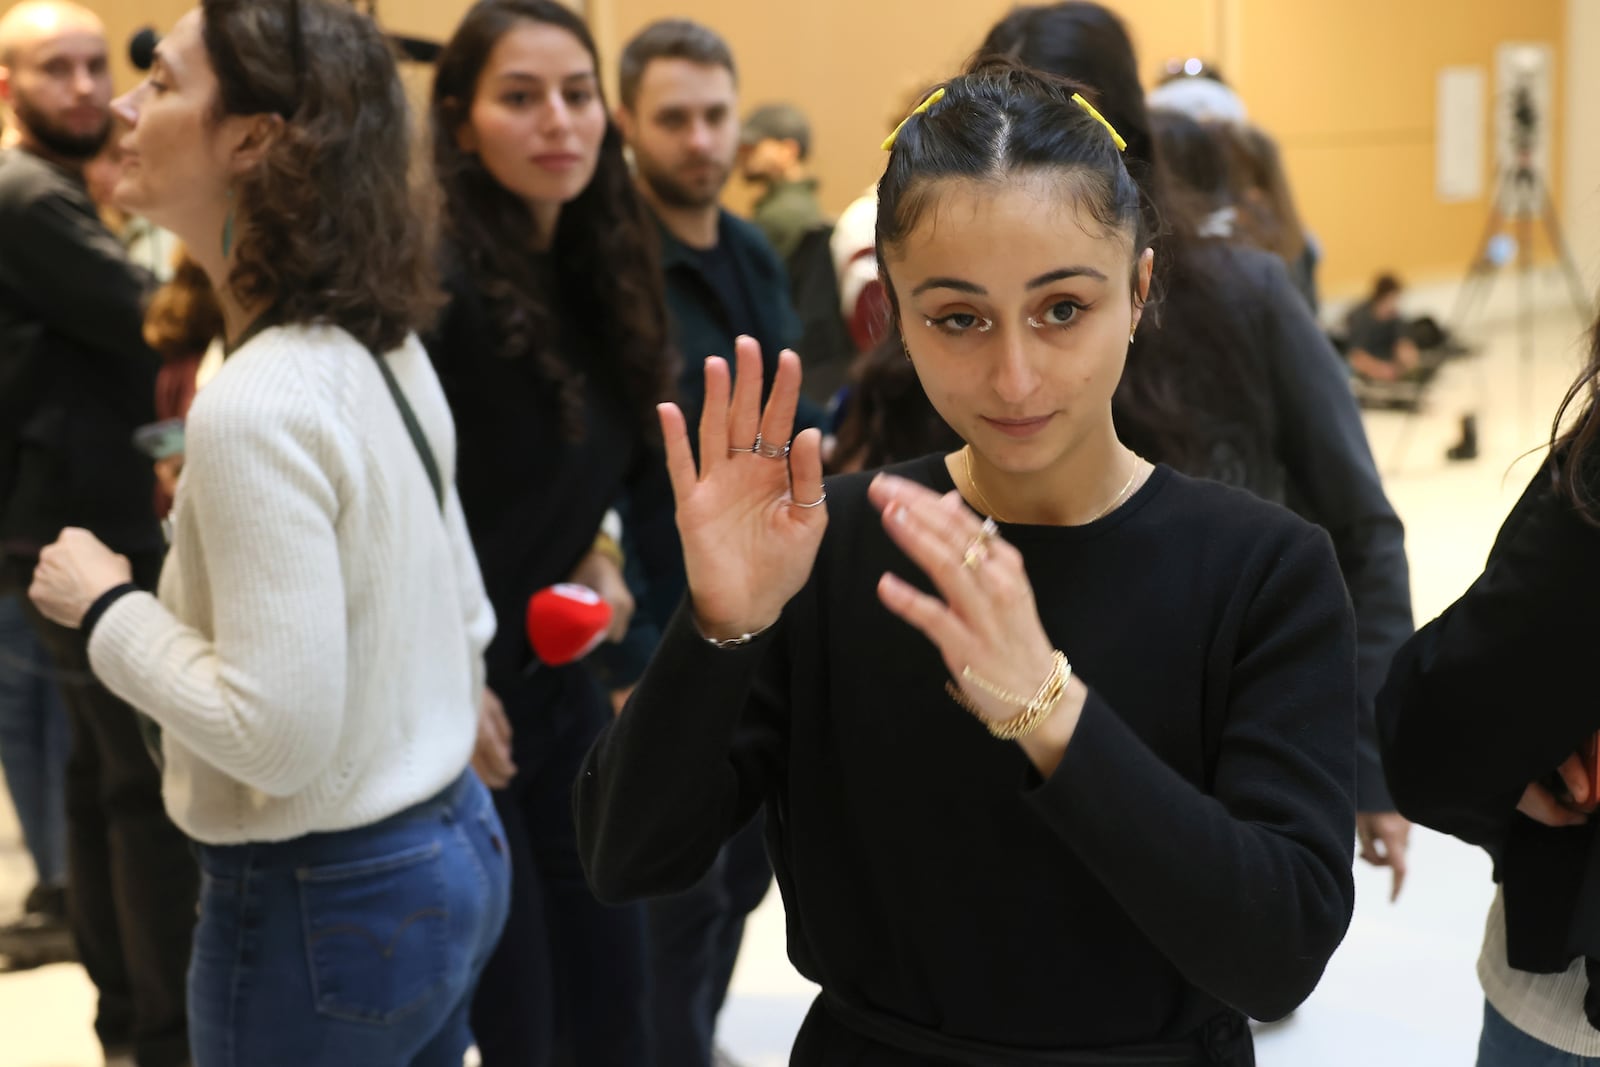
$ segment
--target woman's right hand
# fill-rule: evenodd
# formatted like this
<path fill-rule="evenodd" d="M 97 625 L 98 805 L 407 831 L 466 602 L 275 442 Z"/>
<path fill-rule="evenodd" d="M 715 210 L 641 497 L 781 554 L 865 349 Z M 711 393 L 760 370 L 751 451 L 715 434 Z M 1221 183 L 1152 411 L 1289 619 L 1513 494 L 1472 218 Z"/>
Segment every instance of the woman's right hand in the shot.
<path fill-rule="evenodd" d="M 1572 755 L 1559 766 L 1558 772 L 1571 800 L 1559 799 L 1539 782 L 1529 783 L 1516 809 L 1529 818 L 1546 826 L 1560 828 L 1584 825 L 1588 820 L 1588 813 L 1595 808 L 1597 783 L 1590 782 L 1582 761 L 1577 755 Z"/>
<path fill-rule="evenodd" d="M 511 756 L 512 728 L 501 702 L 492 690 L 485 686 L 481 697 L 477 736 L 471 765 L 482 781 L 492 790 L 504 789 L 519 771 Z"/>
<path fill-rule="evenodd" d="M 697 471 L 683 412 L 674 404 L 662 404 L 659 410 L 693 610 L 702 634 L 714 640 L 732 639 L 771 626 L 809 577 L 827 522 L 826 506 L 802 507 L 822 498 L 821 432 L 810 428 L 794 438 L 786 458 L 781 452 L 793 430 L 801 377 L 798 355 L 786 350 L 780 355 L 776 377 L 765 411 L 760 410 L 763 370 L 759 343 L 743 336 L 736 343 L 736 383 L 731 385 L 728 364 L 715 356 L 705 363 L 705 404 L 699 429 L 700 465 Z M 780 449 L 775 457 L 750 451 L 759 439 L 765 449 Z"/>

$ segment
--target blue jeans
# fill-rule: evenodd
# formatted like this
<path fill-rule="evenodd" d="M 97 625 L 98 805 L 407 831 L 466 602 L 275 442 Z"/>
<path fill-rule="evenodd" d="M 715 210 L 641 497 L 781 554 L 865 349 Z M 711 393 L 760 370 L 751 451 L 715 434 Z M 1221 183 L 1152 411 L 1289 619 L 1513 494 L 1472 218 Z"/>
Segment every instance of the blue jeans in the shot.
<path fill-rule="evenodd" d="M 1565 1052 L 1536 1039 L 1517 1028 L 1486 1002 L 1477 1063 L 1477 1067 L 1600 1067 L 1600 1058 L 1581 1056 Z"/>
<path fill-rule="evenodd" d="M 195 1067 L 459 1067 L 472 1039 L 467 1016 L 474 988 L 505 923 L 509 897 L 509 871 L 502 828 L 485 787 L 470 770 L 438 796 L 372 826 L 269 844 L 200 847 L 201 911 L 189 977 L 189 1034 Z"/>
<path fill-rule="evenodd" d="M 66 770 L 69 748 L 69 732 L 67 716 L 48 653 L 28 621 L 17 595 L 0 595 L 0 762 L 41 887 L 62 887 L 67 883 Z"/>

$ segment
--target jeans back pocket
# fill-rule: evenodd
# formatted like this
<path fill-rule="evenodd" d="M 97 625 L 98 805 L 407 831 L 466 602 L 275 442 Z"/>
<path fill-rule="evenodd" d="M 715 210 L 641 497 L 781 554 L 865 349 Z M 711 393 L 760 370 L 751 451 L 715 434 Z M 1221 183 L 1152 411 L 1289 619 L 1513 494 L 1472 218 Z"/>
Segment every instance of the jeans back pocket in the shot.
<path fill-rule="evenodd" d="M 297 870 L 307 950 L 318 1012 L 329 1017 L 376 1024 L 392 1023 L 420 1009 L 448 985 L 451 963 L 447 896 L 439 840 L 384 856 Z"/>

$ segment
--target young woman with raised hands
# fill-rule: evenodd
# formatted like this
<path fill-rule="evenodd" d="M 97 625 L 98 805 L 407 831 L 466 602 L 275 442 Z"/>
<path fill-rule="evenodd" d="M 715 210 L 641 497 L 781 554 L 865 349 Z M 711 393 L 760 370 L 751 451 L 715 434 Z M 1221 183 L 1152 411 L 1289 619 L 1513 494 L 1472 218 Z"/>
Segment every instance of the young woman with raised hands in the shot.
<path fill-rule="evenodd" d="M 823 989 L 793 1049 L 793 1064 L 1251 1064 L 1247 1017 L 1279 1018 L 1312 990 L 1351 916 L 1355 691 L 1353 619 L 1327 535 L 1249 494 L 1148 464 L 1116 438 L 1111 402 L 1153 281 L 1147 234 L 1114 131 L 1064 83 L 1005 64 L 985 64 L 943 86 L 898 131 L 879 190 L 879 262 L 907 350 L 930 400 L 967 446 L 868 474 L 823 481 L 817 435 L 790 437 L 801 371 L 786 352 L 765 410 L 759 410 L 759 352 L 741 341 L 735 387 L 723 360 L 708 360 L 698 468 L 679 411 L 661 413 L 691 593 L 629 704 L 592 750 L 578 787 L 579 836 L 591 882 L 608 899 L 669 892 L 694 882 L 724 840 L 764 806 L 770 855 L 786 902 L 791 960 Z"/>

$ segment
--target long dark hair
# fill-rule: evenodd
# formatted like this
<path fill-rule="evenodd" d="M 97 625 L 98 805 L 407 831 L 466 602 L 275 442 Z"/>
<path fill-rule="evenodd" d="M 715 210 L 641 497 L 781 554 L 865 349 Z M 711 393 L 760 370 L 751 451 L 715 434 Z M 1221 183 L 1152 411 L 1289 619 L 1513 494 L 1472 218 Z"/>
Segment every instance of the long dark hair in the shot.
<path fill-rule="evenodd" d="M 203 42 L 218 81 L 216 115 L 278 114 L 285 121 L 259 164 L 235 183 L 234 261 L 225 283 L 245 300 L 268 304 L 277 322 L 336 324 L 378 355 L 397 347 L 410 331 L 424 329 L 439 303 L 434 256 L 419 190 L 413 182 L 411 116 L 389 43 L 369 18 L 331 0 L 202 0 Z"/>
<path fill-rule="evenodd" d="M 1252 366 L 1248 324 L 1225 312 L 1232 305 L 1222 280 L 1198 260 L 1197 220 L 1171 198 L 1169 179 L 1151 133 L 1151 124 L 1131 39 L 1121 21 L 1106 8 L 1086 0 L 1018 7 L 993 27 L 983 45 L 981 54 L 1004 57 L 1087 86 L 1085 94 L 1128 143 L 1122 161 L 1141 192 L 1142 229 L 1153 236 L 1158 293 L 1133 345 L 1112 406 L 1120 438 L 1133 449 L 1186 472 L 1246 485 L 1274 459 L 1264 369 Z"/>
<path fill-rule="evenodd" d="M 1600 495 L 1595 491 L 1600 485 L 1600 318 L 1591 327 L 1589 357 L 1584 368 L 1566 394 L 1552 422 L 1551 447 L 1554 458 L 1554 477 L 1557 491 L 1567 498 L 1581 517 L 1590 524 L 1600 528 Z M 1569 413 L 1581 400 L 1582 412 L 1569 428 L 1562 429 Z"/>
<path fill-rule="evenodd" d="M 524 22 L 550 24 L 573 35 L 601 70 L 596 44 L 581 19 L 557 0 L 480 0 L 468 13 L 439 58 L 430 106 L 435 168 L 444 198 L 444 226 L 454 264 L 484 297 L 497 335 L 499 355 L 509 359 L 531 358 L 556 392 L 563 437 L 581 439 L 584 423 L 584 376 L 589 375 L 618 392 L 630 409 L 640 433 L 652 441 L 659 435 L 654 405 L 671 397 L 674 378 L 659 249 L 654 223 L 635 188 L 623 155 L 623 142 L 602 96 L 608 119 L 595 174 L 585 189 L 561 210 L 548 259 L 559 266 L 559 279 L 530 252 L 535 223 L 525 203 L 499 184 L 475 155 L 459 148 L 457 133 L 469 116 L 483 70 L 500 38 Z M 597 344 L 579 369 L 562 357 L 557 319 L 564 314 L 589 315 Z M 563 297 L 575 298 L 577 307 L 563 306 Z"/>

